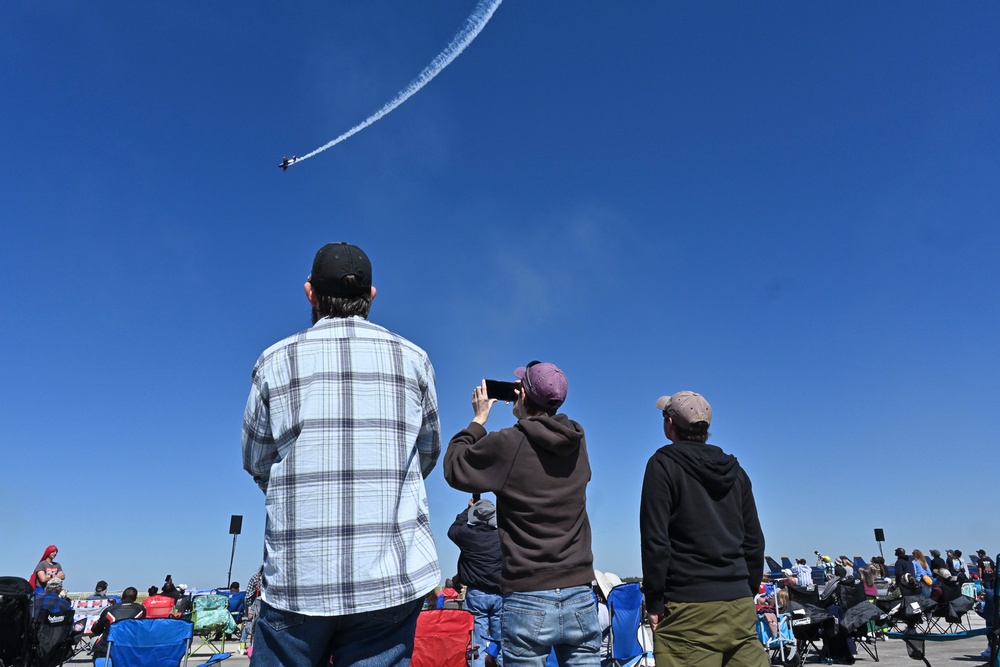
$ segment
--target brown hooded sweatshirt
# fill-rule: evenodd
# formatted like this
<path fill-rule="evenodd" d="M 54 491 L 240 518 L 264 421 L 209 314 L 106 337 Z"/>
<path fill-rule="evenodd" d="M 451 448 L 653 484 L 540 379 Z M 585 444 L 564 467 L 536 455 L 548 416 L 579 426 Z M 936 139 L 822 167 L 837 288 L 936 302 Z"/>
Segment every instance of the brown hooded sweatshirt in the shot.
<path fill-rule="evenodd" d="M 472 493 L 492 492 L 496 494 L 498 523 L 503 555 L 501 587 L 504 592 L 526 592 L 589 585 L 594 577 L 590 526 L 586 508 L 586 487 L 591 477 L 583 427 L 561 414 L 520 419 L 514 426 L 490 433 L 474 422 L 451 439 L 444 457 L 444 476 L 453 488 Z"/>

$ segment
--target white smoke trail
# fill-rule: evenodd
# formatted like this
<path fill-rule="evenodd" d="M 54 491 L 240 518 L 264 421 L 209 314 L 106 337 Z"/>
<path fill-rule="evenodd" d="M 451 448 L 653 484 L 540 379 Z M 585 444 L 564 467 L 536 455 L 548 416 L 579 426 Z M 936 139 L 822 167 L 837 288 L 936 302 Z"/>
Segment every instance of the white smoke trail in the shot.
<path fill-rule="evenodd" d="M 368 118 L 328 143 L 299 158 L 297 162 L 310 158 L 338 144 L 371 125 L 391 112 L 420 90 L 461 54 L 465 49 L 480 33 L 503 0 L 481 0 L 472 13 L 467 19 L 463 27 L 437 57 L 412 81 L 393 98 Z"/>

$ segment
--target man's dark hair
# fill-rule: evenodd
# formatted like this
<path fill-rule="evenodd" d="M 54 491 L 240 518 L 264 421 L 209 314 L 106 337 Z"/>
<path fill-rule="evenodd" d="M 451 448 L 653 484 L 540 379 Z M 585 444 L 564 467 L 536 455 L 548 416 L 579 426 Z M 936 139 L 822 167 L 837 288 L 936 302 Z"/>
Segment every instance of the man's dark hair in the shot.
<path fill-rule="evenodd" d="M 321 294 L 313 289 L 318 303 L 313 309 L 313 323 L 325 317 L 340 318 L 345 318 L 357 316 L 367 319 L 372 302 L 370 291 L 362 296 L 350 297 L 334 297 Z M 359 288 L 360 283 L 358 277 L 354 275 L 348 275 L 342 279 L 342 285 L 348 289 Z"/>
<path fill-rule="evenodd" d="M 697 422 L 686 428 L 682 427 L 675 419 L 674 423 L 675 433 L 678 440 L 697 442 L 702 444 L 706 443 L 710 435 L 708 430 L 709 424 L 705 422 Z"/>
<path fill-rule="evenodd" d="M 239 582 L 233 581 L 230 585 L 229 589 L 232 591 L 234 590 L 237 591 L 239 590 L 240 586 Z"/>
<path fill-rule="evenodd" d="M 555 415 L 558 410 L 558 407 L 554 408 L 545 408 L 538 405 L 534 402 L 525 393 L 524 398 L 524 406 L 529 416 L 539 416 L 544 415 L 551 416 Z"/>
<path fill-rule="evenodd" d="M 154 585 L 154 586 L 149 587 L 147 591 L 148 596 L 152 597 L 158 594 L 158 587 Z"/>
<path fill-rule="evenodd" d="M 121 599 L 123 603 L 128 603 L 135 602 L 139 593 L 135 587 L 127 587 L 122 593 Z"/>

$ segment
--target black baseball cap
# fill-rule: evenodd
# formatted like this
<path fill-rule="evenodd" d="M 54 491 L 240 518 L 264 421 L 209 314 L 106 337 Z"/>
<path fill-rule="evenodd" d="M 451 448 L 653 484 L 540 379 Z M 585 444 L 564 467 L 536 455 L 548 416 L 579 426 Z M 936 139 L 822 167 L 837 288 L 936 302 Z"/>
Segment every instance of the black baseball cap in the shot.
<path fill-rule="evenodd" d="M 364 252 L 356 246 L 341 242 L 326 244 L 316 253 L 311 273 L 308 280 L 316 291 L 325 296 L 336 297 L 349 297 L 364 296 L 369 293 L 372 283 L 372 270 L 370 260 Z M 344 278 L 354 275 L 357 281 L 346 285 Z"/>

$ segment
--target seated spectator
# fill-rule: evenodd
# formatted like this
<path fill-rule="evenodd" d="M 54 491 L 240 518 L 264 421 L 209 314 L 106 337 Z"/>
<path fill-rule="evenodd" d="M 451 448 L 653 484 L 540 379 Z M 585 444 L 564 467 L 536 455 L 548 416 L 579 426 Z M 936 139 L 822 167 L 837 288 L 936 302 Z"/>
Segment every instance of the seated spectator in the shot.
<path fill-rule="evenodd" d="M 147 597 L 150 597 L 157 596 L 159 590 L 157 586 L 153 585 L 147 590 Z"/>
<path fill-rule="evenodd" d="M 904 576 L 908 574 L 915 579 L 915 571 L 913 563 L 910 557 L 901 546 L 894 551 L 897 558 L 895 565 L 895 577 L 897 586 L 903 584 Z"/>
<path fill-rule="evenodd" d="M 166 582 L 160 590 L 159 595 L 173 598 L 176 601 L 180 596 L 181 598 L 181 593 L 177 587 L 171 582 Z"/>
<path fill-rule="evenodd" d="M 137 619 L 144 618 L 146 614 L 144 606 L 136 602 L 138 594 L 137 589 L 133 587 L 127 587 L 122 594 L 122 602 L 108 607 L 104 609 L 92 627 L 92 633 L 96 638 L 93 644 L 92 653 L 95 659 L 107 657 L 107 634 L 111 625 L 119 620 L 136 618 Z"/>
<path fill-rule="evenodd" d="M 878 590 L 875 584 L 875 578 L 870 568 L 863 567 L 859 569 L 858 573 L 864 587 L 865 595 L 869 600 L 873 600 L 878 597 Z"/>
<path fill-rule="evenodd" d="M 970 573 L 967 564 L 962 557 L 962 551 L 957 549 L 954 551 L 956 574 L 960 583 L 965 583 L 971 581 Z"/>
<path fill-rule="evenodd" d="M 91 594 L 86 597 L 87 600 L 95 600 L 108 599 L 106 592 L 109 584 L 103 580 L 99 580 L 96 585 L 94 593 Z"/>
<path fill-rule="evenodd" d="M 879 556 L 875 556 L 871 559 L 870 569 L 874 578 L 880 580 L 888 579 L 888 570 L 883 557 Z"/>
<path fill-rule="evenodd" d="M 944 558 L 941 557 L 941 552 L 936 549 L 930 549 L 929 552 L 931 559 L 929 565 L 932 576 L 941 579 L 947 579 L 951 576 L 951 572 Z"/>
<path fill-rule="evenodd" d="M 805 587 L 811 586 L 813 584 L 812 575 L 812 569 L 806 563 L 806 559 L 802 558 L 801 559 L 797 559 L 795 564 L 791 569 L 796 578 L 797 585 Z"/>
<path fill-rule="evenodd" d="M 933 583 L 931 575 L 931 567 L 920 549 L 914 549 L 911 556 L 914 569 L 914 575 L 916 580 L 921 587 L 922 593 L 925 597 L 930 597 Z"/>
<path fill-rule="evenodd" d="M 41 616 L 42 612 L 59 613 L 69 610 L 73 607 L 70 602 L 66 597 L 65 593 L 62 588 L 62 579 L 53 575 L 48 580 L 45 586 L 43 594 L 40 597 L 36 597 L 34 602 L 36 616 Z"/>

